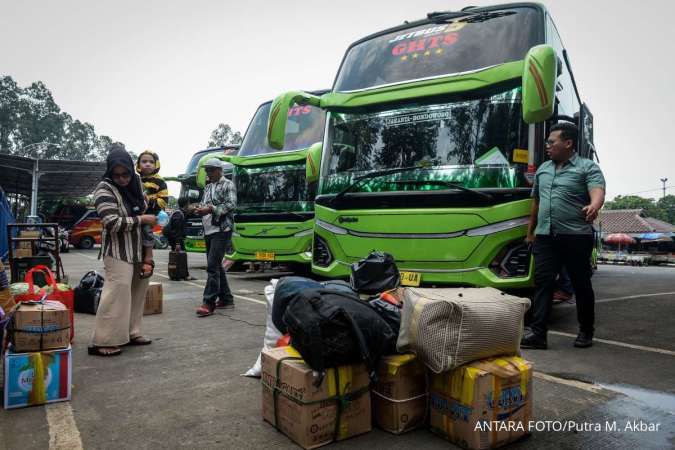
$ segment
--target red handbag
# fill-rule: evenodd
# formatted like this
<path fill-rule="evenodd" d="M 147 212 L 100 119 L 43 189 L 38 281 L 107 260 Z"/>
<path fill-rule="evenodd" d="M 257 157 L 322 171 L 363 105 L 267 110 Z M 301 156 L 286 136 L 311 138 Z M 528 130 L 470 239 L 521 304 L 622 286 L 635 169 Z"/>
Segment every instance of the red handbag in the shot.
<path fill-rule="evenodd" d="M 51 286 L 52 292 L 47 295 L 46 300 L 50 300 L 57 301 L 65 305 L 69 312 L 70 320 L 70 339 L 72 343 L 74 335 L 74 292 L 72 288 L 64 291 L 58 289 L 57 283 L 53 273 L 50 268 L 44 265 L 36 265 L 26 273 L 24 280 L 28 285 L 28 293 L 17 295 L 15 298 L 16 303 L 28 301 L 40 301 L 47 291 L 43 288 L 37 290 L 34 281 L 34 273 L 41 272 L 44 274 L 47 285 Z"/>

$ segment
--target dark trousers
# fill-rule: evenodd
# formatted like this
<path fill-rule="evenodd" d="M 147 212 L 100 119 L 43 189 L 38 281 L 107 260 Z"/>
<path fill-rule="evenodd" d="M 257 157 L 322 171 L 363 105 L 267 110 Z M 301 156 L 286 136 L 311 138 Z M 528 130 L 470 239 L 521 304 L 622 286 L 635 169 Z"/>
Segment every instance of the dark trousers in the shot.
<path fill-rule="evenodd" d="M 530 327 L 534 333 L 540 336 L 545 336 L 548 328 L 548 322 L 552 305 L 552 297 L 556 282 L 556 277 L 562 266 L 566 268 L 575 292 L 577 313 L 580 331 L 593 333 L 594 329 L 594 309 L 595 297 L 591 282 L 592 269 L 590 260 L 593 247 L 593 237 L 589 235 L 537 235 L 533 247 L 533 252 L 535 263 L 535 292 L 531 315 Z"/>
<path fill-rule="evenodd" d="M 222 266 L 222 262 L 228 243 L 231 239 L 231 231 L 226 232 L 219 232 L 205 236 L 206 249 L 207 253 L 207 280 L 203 295 L 203 303 L 210 305 L 214 305 L 217 299 L 225 303 L 233 303 L 233 298 L 227 281 L 226 274 Z"/>

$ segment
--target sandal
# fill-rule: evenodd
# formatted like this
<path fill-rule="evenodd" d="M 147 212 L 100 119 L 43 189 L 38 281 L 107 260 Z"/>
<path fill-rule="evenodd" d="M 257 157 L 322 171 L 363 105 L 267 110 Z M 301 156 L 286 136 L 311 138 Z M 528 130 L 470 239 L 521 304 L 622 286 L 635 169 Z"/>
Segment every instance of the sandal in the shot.
<path fill-rule="evenodd" d="M 139 346 L 150 345 L 153 341 L 142 336 L 138 336 L 138 337 L 133 338 L 132 337 L 128 343 L 124 344 L 124 346 Z"/>
<path fill-rule="evenodd" d="M 117 356 L 121 354 L 121 350 L 117 347 L 107 347 L 89 346 L 88 349 L 88 355 L 107 357 Z"/>
<path fill-rule="evenodd" d="M 149 278 L 153 275 L 155 266 L 155 264 L 154 260 L 150 260 L 148 261 L 144 261 L 141 263 L 143 267 L 147 266 L 151 266 L 151 268 L 149 272 L 144 271 L 142 270 L 139 275 L 141 279 L 144 279 Z"/>

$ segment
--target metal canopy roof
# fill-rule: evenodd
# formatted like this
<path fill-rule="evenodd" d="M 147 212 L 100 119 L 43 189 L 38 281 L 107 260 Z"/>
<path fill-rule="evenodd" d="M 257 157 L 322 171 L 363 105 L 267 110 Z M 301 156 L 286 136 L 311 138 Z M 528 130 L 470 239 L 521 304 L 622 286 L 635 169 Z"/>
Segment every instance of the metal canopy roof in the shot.
<path fill-rule="evenodd" d="M 106 162 L 94 162 L 59 160 L 38 160 L 31 158 L 0 154 L 0 185 L 6 193 L 16 193 L 31 197 L 34 168 L 39 177 L 37 189 L 39 198 L 68 197 L 79 197 L 91 194 L 105 172 Z"/>

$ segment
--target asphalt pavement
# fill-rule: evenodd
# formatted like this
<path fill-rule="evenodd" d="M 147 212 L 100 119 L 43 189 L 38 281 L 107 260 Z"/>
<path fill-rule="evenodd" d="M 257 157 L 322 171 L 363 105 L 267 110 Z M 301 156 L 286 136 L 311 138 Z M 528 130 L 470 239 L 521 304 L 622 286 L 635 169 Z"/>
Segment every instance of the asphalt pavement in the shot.
<path fill-rule="evenodd" d="M 198 319 L 193 312 L 200 303 L 205 277 L 205 256 L 190 253 L 191 273 L 199 279 L 191 282 L 170 282 L 166 270 L 168 251 L 156 251 L 157 270 L 152 280 L 164 283 L 164 313 L 143 318 L 144 334 L 155 341 L 148 347 L 126 347 L 121 357 L 105 358 L 88 356 L 86 349 L 95 317 L 76 313 L 76 334 L 73 346 L 73 397 L 71 402 L 0 412 L 0 449 L 77 449 L 162 448 L 293 449 L 300 448 L 261 419 L 261 382 L 241 376 L 255 361 L 262 345 L 266 312 L 263 290 L 269 279 L 284 273 L 231 273 L 228 277 L 237 302 L 235 310 L 218 310 L 218 315 Z M 565 302 L 554 307 L 548 351 L 524 350 L 523 356 L 534 363 L 534 419 L 542 422 L 546 428 L 509 447 L 521 449 L 624 448 L 673 448 L 675 444 L 675 267 L 634 267 L 601 265 L 593 278 L 596 295 L 596 343 L 591 349 L 576 349 L 572 345 L 576 332 L 575 305 Z M 336 449 L 429 449 L 454 447 L 425 429 L 397 437 L 376 429 L 369 433 L 330 446 Z M 63 255 L 65 268 L 73 285 L 86 271 L 103 268 L 97 257 L 98 250 L 87 251 L 75 250 Z M 658 424 L 658 431 L 632 431 L 627 423 Z M 575 430 L 561 431 L 556 428 L 565 421 L 577 424 Z M 617 421 L 616 431 L 605 426 Z M 602 430 L 596 432 L 594 425 L 600 423 Z M 591 430 L 578 430 L 581 425 Z"/>

